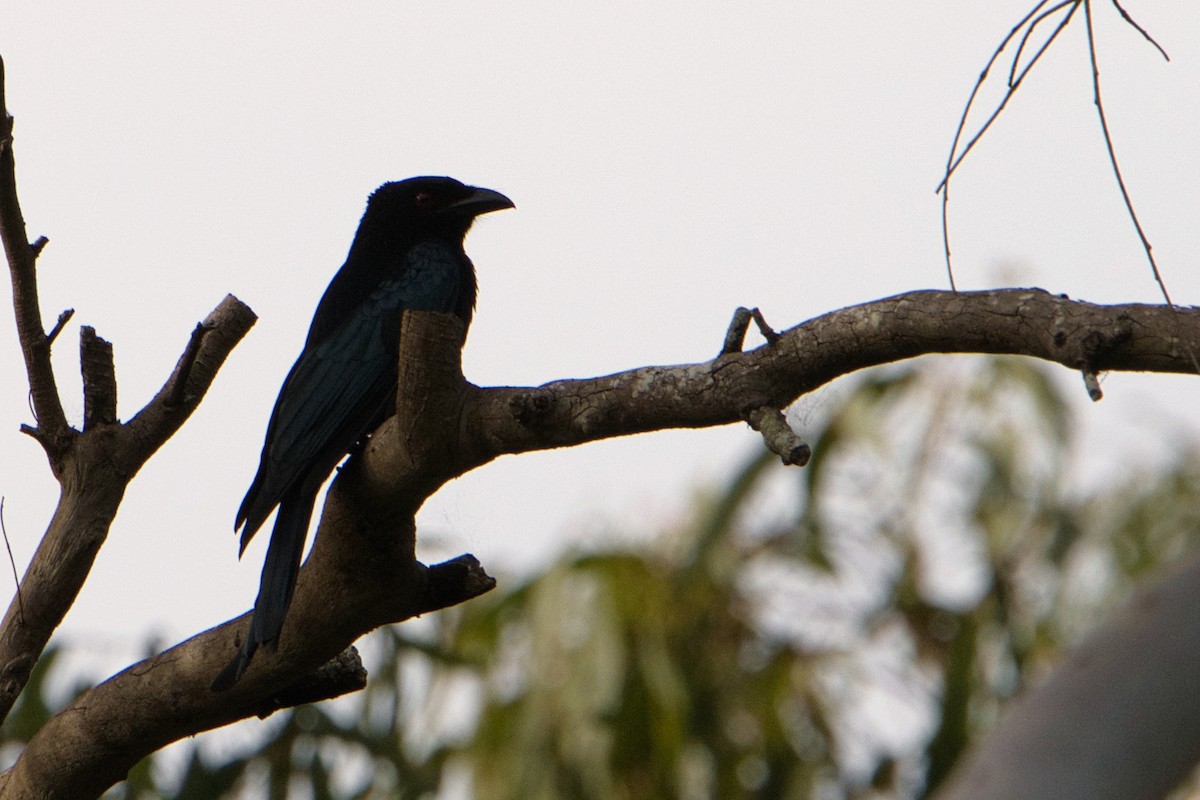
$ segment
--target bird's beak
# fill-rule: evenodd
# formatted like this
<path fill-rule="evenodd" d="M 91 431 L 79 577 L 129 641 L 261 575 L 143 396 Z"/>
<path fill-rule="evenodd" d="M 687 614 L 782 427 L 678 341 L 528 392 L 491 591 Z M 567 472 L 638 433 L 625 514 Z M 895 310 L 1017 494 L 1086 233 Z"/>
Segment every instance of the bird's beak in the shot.
<path fill-rule="evenodd" d="M 472 216 L 476 216 L 494 211 L 506 209 L 515 208 L 515 204 L 505 195 L 496 191 L 479 187 L 472 187 L 472 193 L 467 197 L 452 204 L 449 208 L 458 211 L 465 211 Z"/>

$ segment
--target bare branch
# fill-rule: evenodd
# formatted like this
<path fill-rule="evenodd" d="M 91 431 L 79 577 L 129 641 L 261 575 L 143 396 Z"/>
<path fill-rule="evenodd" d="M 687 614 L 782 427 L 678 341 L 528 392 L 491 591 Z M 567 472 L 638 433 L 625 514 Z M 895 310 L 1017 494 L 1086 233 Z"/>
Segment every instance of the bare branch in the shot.
<path fill-rule="evenodd" d="M 45 446 L 53 465 L 68 444 L 71 434 L 62 406 L 50 361 L 50 343 L 42 325 L 38 295 L 35 265 L 36 254 L 28 239 L 16 189 L 15 168 L 12 139 L 13 121 L 7 110 L 4 92 L 4 64 L 0 58 L 0 240 L 5 251 L 12 281 L 14 311 L 40 434 L 37 438 Z"/>
<path fill-rule="evenodd" d="M 230 351 L 254 323 L 254 313 L 233 297 L 227 297 L 204 323 L 212 328 L 194 357 L 189 358 L 186 352 L 176 373 L 189 361 L 187 402 L 168 410 L 162 402 L 166 389 L 129 423 L 120 427 L 102 423 L 115 422 L 116 383 L 112 373 L 111 348 L 86 328 L 82 337 L 85 383 L 85 433 L 75 436 L 62 456 L 72 468 L 59 471 L 61 492 L 57 508 L 21 582 L 22 598 L 11 603 L 0 625 L 0 720 L 7 716 L 49 638 L 69 610 L 88 575 L 98 551 L 104 542 L 127 485 L 143 463 L 180 427 L 196 407 Z M 25 429 L 37 438 L 44 434 L 44 428 Z"/>
<path fill-rule="evenodd" d="M 237 646 L 237 635 L 245 630 L 247 615 L 193 637 L 161 654 L 134 665 L 80 696 L 38 731 L 0 785 L 5 797 L 50 796 L 94 799 L 123 777 L 143 756 L 185 736 L 302 703 L 326 699 L 363 688 L 365 675 L 349 641 L 387 621 L 399 621 L 479 595 L 495 584 L 469 555 L 427 569 L 406 553 L 368 548 L 337 500 L 333 490 L 319 538 L 341 540 L 325 552 L 334 558 L 308 559 L 279 648 L 257 658 L 242 680 L 226 692 L 211 692 L 208 685 Z M 341 570 L 365 571 L 374 579 L 343 584 L 346 591 L 332 591 L 326 581 L 345 581 L 349 576 Z M 390 572 L 407 561 L 409 568 Z M 378 600 L 381 605 L 362 605 L 369 600 Z"/>
<path fill-rule="evenodd" d="M 836 311 L 784 332 L 776 344 L 702 363 L 668 367 L 645 367 L 599 378 L 557 381 L 537 387 L 476 390 L 468 399 L 459 451 L 471 454 L 470 468 L 502 454 L 554 448 L 659 429 L 704 427 L 740 421 L 744 409 L 764 404 L 784 408 L 800 396 L 838 376 L 863 368 L 930 353 L 999 353 L 1027 355 L 1059 363 L 1074 370 L 1131 370 L 1194 373 L 1197 368 L 1186 352 L 1187 343 L 1200 341 L 1200 314 L 1182 308 L 1176 321 L 1171 307 L 1144 305 L 1101 306 L 1072 300 L 1037 289 L 1014 289 L 985 292 L 914 292 Z"/>
<path fill-rule="evenodd" d="M 194 329 L 173 372 L 153 399 L 122 427 L 122 435 L 128 469 L 135 471 L 176 432 L 200 403 L 215 377 L 218 370 L 234 347 L 242 339 L 257 320 L 253 311 L 234 296 L 228 294 L 215 309 Z"/>
<path fill-rule="evenodd" d="M 130 669 L 90 691 L 44 727 L 22 754 L 8 778 L 16 786 L 35 787 L 40 796 L 96 797 L 140 758 L 180 738 L 258 713 L 368 630 L 473 597 L 495 584 L 468 555 L 429 569 L 415 560 L 415 511 L 441 484 L 504 453 L 528 452 L 646 431 L 734 423 L 756 406 L 778 409 L 838 376 L 869 366 L 930 353 L 1014 353 L 1045 359 L 1076 369 L 1194 372 L 1177 336 L 1200 342 L 1200 311 L 1148 305 L 1098 306 L 1031 289 L 968 293 L 914 292 L 834 312 L 784 331 L 774 344 L 696 364 L 645 367 L 598 378 L 556 381 L 539 387 L 478 388 L 464 381 L 459 358 L 464 326 L 452 315 L 407 311 L 402 319 L 401 384 L 396 413 L 341 470 L 329 491 L 311 554 L 304 565 L 278 647 L 256 659 L 242 680 L 226 693 L 209 692 L 209 684 L 239 646 L 249 620 L 245 615 Z M 206 349 L 221 336 L 220 326 L 204 337 L 191 380 L 204 368 Z"/>

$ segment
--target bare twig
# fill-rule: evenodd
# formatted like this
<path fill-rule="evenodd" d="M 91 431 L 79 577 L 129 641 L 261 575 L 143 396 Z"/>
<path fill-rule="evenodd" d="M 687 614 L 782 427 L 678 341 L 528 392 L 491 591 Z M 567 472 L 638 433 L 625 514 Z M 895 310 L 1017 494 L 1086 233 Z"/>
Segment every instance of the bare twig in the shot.
<path fill-rule="evenodd" d="M 742 350 L 751 315 L 750 309 L 743 307 L 738 307 L 735 311 L 727 331 L 720 353 L 722 355 L 739 352 Z"/>
<path fill-rule="evenodd" d="M 957 290 L 953 273 L 948 222 L 949 183 L 952 176 L 967 155 L 981 139 L 999 117 L 1030 71 L 1069 22 L 1077 8 L 1078 0 L 1068 0 L 1061 2 L 1045 12 L 1040 12 L 1048 0 L 1041 0 L 1004 38 L 995 50 L 971 91 L 954 136 L 944 175 L 936 190 L 942 194 L 942 230 L 945 263 L 952 290 Z M 1021 29 L 1025 30 L 1010 66 L 1006 93 L 981 127 L 960 151 L 959 146 L 973 105 L 993 66 L 1011 41 Z M 1050 16 L 1068 6 L 1072 7 L 1024 68 L 1018 72 L 1017 68 L 1028 39 L 1038 25 Z"/>
<path fill-rule="evenodd" d="M 413 515 L 421 502 L 445 482 L 507 453 L 531 452 L 666 428 L 696 428 L 739 422 L 751 407 L 783 408 L 799 396 L 842 375 L 873 365 L 938 352 L 1018 353 L 1064 364 L 1072 369 L 1192 372 L 1194 367 L 1164 330 L 1200 338 L 1200 311 L 1146 305 L 1098 306 L 1030 289 L 983 292 L 915 292 L 836 311 L 781 332 L 778 343 L 703 363 L 645 367 L 593 378 L 557 381 L 538 387 L 481 388 L 465 382 L 456 359 L 464 328 L 453 315 L 408 311 L 403 319 L 402 394 L 397 397 L 397 415 L 378 429 L 335 479 L 278 648 L 255 665 L 231 692 L 215 696 L 207 687 L 235 649 L 248 621 L 246 616 L 200 635 L 101 684 L 47 723 L 21 754 L 8 779 L 32 796 L 96 797 L 138 761 L 169 742 L 262 711 L 264 701 L 328 661 L 368 629 L 470 597 L 489 587 L 490 579 L 468 562 L 427 569 L 415 562 Z M 206 354 L 227 336 L 223 327 L 205 337 L 193 371 L 192 385 L 210 374 Z M 161 413 L 161 397 L 145 409 L 147 433 L 174 421 L 179 412 Z M 11 632 L 0 630 L 0 648 Z"/>
<path fill-rule="evenodd" d="M 1118 185 L 1129 216 L 1133 223 L 1151 267 L 1154 278 L 1166 302 L 1172 304 L 1149 241 L 1134 208 L 1116 156 L 1101 95 L 1091 0 L 1063 0 L 1044 10 L 1047 0 L 1040 0 L 1001 41 L 973 87 L 956 130 L 943 178 L 937 189 L 942 195 L 942 227 L 944 256 L 951 287 L 955 289 L 948 222 L 949 182 L 958 167 L 999 117 L 1025 78 L 1070 21 L 1081 4 L 1084 9 L 1092 79 L 1093 97 L 1100 121 L 1103 138 Z M 1019 32 L 1020 39 L 1009 67 L 1008 90 L 989 116 L 963 148 L 959 147 L 971 111 L 991 68 Z M 1020 60 L 1038 26 L 1065 9 L 1065 14 L 1026 65 Z M 1124 20 L 1136 30 L 1168 60 L 1166 52 L 1143 27 L 1137 24 L 1117 0 L 1111 1 Z"/>
<path fill-rule="evenodd" d="M 14 557 L 4 521 L 3 513 L 5 498 L 0 495 L 0 533 L 2 533 L 13 575 L 16 592 L 21 623 L 24 624 L 24 609 L 23 600 L 21 592 L 21 583 L 18 575 Z"/>
<path fill-rule="evenodd" d="M 1108 126 L 1107 117 L 1102 102 L 1092 14 L 1092 0 L 1083 0 L 1087 31 L 1087 38 L 1092 75 L 1093 95 L 1099 118 L 1105 144 L 1116 179 L 1130 219 L 1135 227 L 1152 270 L 1153 276 L 1167 304 L 1174 305 L 1163 280 L 1150 243 L 1138 218 L 1121 172 Z M 1138 30 L 1142 30 L 1126 16 L 1127 20 Z"/>
<path fill-rule="evenodd" d="M 1118 0 L 1112 0 L 1112 3 L 1125 21 L 1145 38 L 1150 44 L 1156 48 L 1166 61 L 1170 61 L 1170 57 L 1159 43 L 1140 25 L 1134 20 Z"/>
<path fill-rule="evenodd" d="M 73 316 L 75 312 L 74 309 L 65 309 L 59 316 L 54 326 L 46 336 L 46 342 L 47 346 L 51 346 L 57 338 L 67 323 Z"/>
<path fill-rule="evenodd" d="M 1040 24 L 1067 5 L 1076 5 L 1078 0 L 1065 0 L 1036 16 L 1027 26 L 1011 62 L 1007 84 L 1011 88 L 1020 83 L 1042 54 L 1058 34 L 1058 30 L 1069 20 L 1073 11 L 1068 13 L 1055 31 L 1051 33 L 1026 66 L 1018 72 L 1021 57 L 1029 40 Z"/>
<path fill-rule="evenodd" d="M 1014 91 L 1045 53 L 1073 17 L 1078 8 L 1078 0 L 1070 0 L 1070 2 L 1064 2 L 1042 15 L 1031 24 L 1029 33 L 1033 32 L 1033 27 L 1040 23 L 1043 19 L 1069 5 L 1070 9 L 1042 44 L 1028 64 L 1018 73 L 1014 76 L 1010 74 L 1010 88 Z M 1014 59 L 1014 69 L 1016 64 Z"/>
<path fill-rule="evenodd" d="M 1027 75 L 1074 14 L 1080 0 L 1062 3 L 1045 13 L 1050 14 L 1070 5 L 1071 9 L 1063 20 L 1050 35 L 1024 69 L 1014 78 L 1010 78 L 1007 92 L 985 122 L 960 151 L 958 147 L 965 124 L 975 100 L 993 65 L 1018 31 L 1027 24 L 1046 1 L 1042 1 L 1002 41 L 987 64 L 970 95 L 955 135 L 944 175 L 935 191 L 941 191 L 962 162 L 1001 114 Z M 1042 18 L 1038 16 L 1032 24 L 1039 24 Z"/>
<path fill-rule="evenodd" d="M 0 721 L 8 715 L 51 635 L 69 610 L 89 574 L 99 549 L 104 543 L 128 483 L 138 470 L 180 427 L 203 398 L 225 358 L 254 322 L 254 313 L 233 297 L 227 297 L 206 319 L 215 329 L 204 337 L 191 369 L 188 400 L 181 408 L 165 409 L 161 393 L 125 425 L 101 424 L 115 421 L 116 390 L 108 344 L 86 331 L 80 339 L 85 363 L 85 432 L 74 434 L 68 445 L 70 469 L 59 471 L 61 492 L 55 513 L 21 580 L 23 612 L 16 602 L 11 602 L 0 626 Z M 46 428 L 21 428 L 48 448 Z"/>

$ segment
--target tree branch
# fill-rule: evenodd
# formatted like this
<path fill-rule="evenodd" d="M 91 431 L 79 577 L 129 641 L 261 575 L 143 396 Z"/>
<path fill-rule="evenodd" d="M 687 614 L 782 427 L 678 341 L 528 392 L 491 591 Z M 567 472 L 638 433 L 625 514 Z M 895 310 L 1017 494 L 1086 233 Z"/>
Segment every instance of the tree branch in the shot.
<path fill-rule="evenodd" d="M 214 329 L 200 347 L 188 382 L 190 397 L 184 404 L 168 409 L 161 402 L 165 390 L 129 423 L 115 426 L 116 383 L 111 373 L 111 350 L 101 346 L 94 333 L 83 335 L 85 387 L 85 418 L 89 420 L 84 433 L 74 437 L 60 456 L 58 474 L 61 490 L 58 506 L 21 582 L 21 603 L 14 597 L 0 626 L 0 720 L 7 716 L 50 637 L 75 600 L 108 533 L 126 486 L 141 466 L 182 425 L 203 396 L 225 358 L 254 322 L 254 313 L 233 297 L 227 297 L 205 322 Z"/>
<path fill-rule="evenodd" d="M 760 406 L 787 407 L 801 395 L 855 370 L 931 353 L 980 353 L 1025 355 L 1058 363 L 1075 370 L 1121 370 L 1195 373 L 1197 368 L 1187 353 L 1200 339 L 1200 315 L 1195 310 L 1137 304 L 1103 306 L 1073 300 L 1038 289 L 1010 289 L 982 292 L 917 291 L 835 311 L 783 332 L 775 343 L 748 352 L 727 354 L 708 362 L 668 367 L 645 367 L 598 378 L 558 381 L 531 388 L 475 389 L 468 395 L 459 450 L 464 453 L 463 472 L 501 455 L 568 446 L 601 439 L 670 428 L 696 428 L 739 422 L 747 410 Z"/>
<path fill-rule="evenodd" d="M 328 492 L 312 551 L 302 570 L 278 648 L 261 654 L 236 686 L 220 694 L 208 691 L 212 679 L 238 648 L 249 619 L 244 615 L 125 671 L 80 697 L 33 738 L 7 778 L 17 795 L 0 788 L 0 797 L 35 795 L 96 797 L 136 762 L 169 742 L 280 706 L 279 699 L 368 630 L 475 597 L 495 584 L 468 555 L 429 569 L 415 560 L 415 513 L 426 498 L 447 481 L 502 454 L 545 449 L 652 430 L 734 423 L 755 407 L 784 408 L 802 394 L 857 369 L 930 353 L 1011 353 L 1051 360 L 1074 369 L 1194 372 L 1184 344 L 1200 340 L 1200 316 L 1191 310 L 1145 305 L 1098 306 L 1031 289 L 971 293 L 914 292 L 834 312 L 787 330 L 773 344 L 695 364 L 646 367 L 597 378 L 558 381 L 539 387 L 479 388 L 464 381 L 459 363 L 464 326 L 451 315 L 406 311 L 402 321 L 398 410 L 341 469 Z M 171 415 L 155 400 L 139 416 L 144 430 L 164 430 L 157 415 Z M 192 372 L 200 371 L 214 332 L 207 335 Z"/>
<path fill-rule="evenodd" d="M 232 295 L 227 295 L 218 305 L 193 331 L 173 372 L 153 399 L 122 427 L 123 468 L 135 472 L 178 430 L 200 403 L 228 355 L 258 319 L 251 309 Z"/>
<path fill-rule="evenodd" d="M 18 334 L 25 360 L 31 399 L 37 423 L 35 438 L 44 446 L 53 465 L 68 446 L 73 433 L 66 420 L 50 361 L 51 339 L 46 334 L 42 324 L 35 267 L 36 253 L 29 242 L 16 190 L 15 163 L 13 148 L 13 118 L 8 114 L 4 91 L 4 64 L 0 58 L 0 240 L 5 252 L 13 286 L 13 302 Z"/>

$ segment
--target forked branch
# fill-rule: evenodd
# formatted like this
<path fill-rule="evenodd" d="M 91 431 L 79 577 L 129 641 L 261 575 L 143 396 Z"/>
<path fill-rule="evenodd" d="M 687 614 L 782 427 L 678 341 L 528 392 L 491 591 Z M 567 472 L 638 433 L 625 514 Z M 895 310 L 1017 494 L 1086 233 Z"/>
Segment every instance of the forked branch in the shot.
<path fill-rule="evenodd" d="M 1172 303 L 1147 236 L 1137 214 L 1123 177 L 1109 130 L 1107 115 L 1102 104 L 1096 43 L 1092 18 L 1092 0 L 1063 0 L 1046 9 L 1049 0 L 1040 0 L 1005 36 L 992 54 L 969 94 L 953 138 L 943 177 L 936 190 L 942 194 L 942 228 L 944 256 L 951 289 L 955 288 L 951 251 L 948 214 L 951 179 L 961 164 L 1001 115 L 1029 73 L 1056 40 L 1082 5 L 1085 11 L 1087 40 L 1092 77 L 1092 93 L 1111 166 L 1128 213 L 1150 264 L 1153 276 L 1168 306 Z M 1015 38 L 1018 44 L 1009 64 L 1005 93 L 983 123 L 965 144 L 961 146 L 968 120 L 992 68 L 1000 59 L 1003 52 Z M 1136 30 L 1168 61 L 1167 53 L 1144 28 L 1137 24 L 1117 0 L 1110 0 L 1125 22 Z M 1026 63 L 1022 61 L 1031 39 L 1041 25 L 1053 19 L 1056 15 L 1060 15 L 1056 25 L 1041 43 Z"/>

